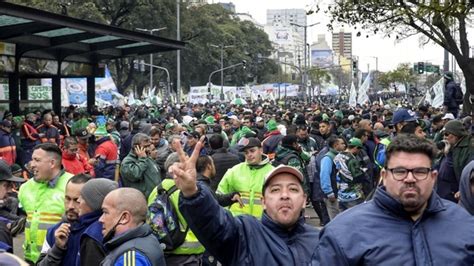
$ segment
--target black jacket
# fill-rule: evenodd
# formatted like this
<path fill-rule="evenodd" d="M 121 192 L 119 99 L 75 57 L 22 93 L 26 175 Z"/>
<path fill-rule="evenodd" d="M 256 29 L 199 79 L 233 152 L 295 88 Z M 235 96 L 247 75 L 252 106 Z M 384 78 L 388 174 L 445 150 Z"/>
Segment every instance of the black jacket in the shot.
<path fill-rule="evenodd" d="M 220 181 L 226 172 L 227 170 L 240 163 L 239 158 L 239 157 L 234 154 L 228 152 L 226 148 L 222 148 L 214 150 L 214 152 L 211 156 L 214 162 L 215 167 L 216 171 L 215 177 L 211 180 L 210 185 L 211 189 L 215 192 L 217 188 Z"/>

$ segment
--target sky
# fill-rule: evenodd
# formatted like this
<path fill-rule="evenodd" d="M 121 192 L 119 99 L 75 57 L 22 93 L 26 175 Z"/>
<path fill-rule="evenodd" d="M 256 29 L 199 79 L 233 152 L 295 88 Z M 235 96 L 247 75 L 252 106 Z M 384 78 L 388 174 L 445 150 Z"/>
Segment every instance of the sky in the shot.
<path fill-rule="evenodd" d="M 442 66 L 443 60 L 444 49 L 435 44 L 430 44 L 420 47 L 420 36 L 414 36 L 401 41 L 395 42 L 395 38 L 385 38 L 381 35 L 372 35 L 367 39 L 363 33 L 361 37 L 356 37 L 356 32 L 353 31 L 353 40 L 352 54 L 359 57 L 359 68 L 363 71 L 372 70 L 376 70 L 376 59 L 373 57 L 378 57 L 378 71 L 388 71 L 396 68 L 401 63 L 412 63 L 423 61 Z M 230 0 L 226 0 L 222 1 L 218 0 L 209 0 L 209 3 L 228 2 L 234 3 L 237 13 L 248 13 L 261 24 L 264 25 L 266 21 L 266 9 L 285 9 L 300 8 L 308 10 L 315 6 L 315 2 L 323 2 L 321 6 L 326 7 L 330 0 Z M 327 43 L 331 46 L 331 35 L 326 26 L 330 19 L 322 12 L 318 12 L 308 16 L 307 25 L 319 22 L 320 24 L 314 27 L 308 28 L 308 43 L 313 43 L 317 38 L 317 34 L 325 34 Z"/>

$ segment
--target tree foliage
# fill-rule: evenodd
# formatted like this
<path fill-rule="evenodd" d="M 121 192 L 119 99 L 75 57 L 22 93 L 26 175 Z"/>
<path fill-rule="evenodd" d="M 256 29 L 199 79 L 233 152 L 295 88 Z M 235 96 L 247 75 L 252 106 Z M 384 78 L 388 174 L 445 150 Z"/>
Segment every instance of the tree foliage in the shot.
<path fill-rule="evenodd" d="M 412 69 L 409 63 L 401 63 L 403 64 L 399 64 L 397 68 L 391 71 L 390 71 L 383 73 L 379 73 L 378 77 L 378 81 L 380 85 L 384 88 L 388 88 L 392 83 L 399 83 L 404 84 L 406 85 L 415 83 L 417 79 L 417 77 L 415 73 L 413 73 Z"/>
<path fill-rule="evenodd" d="M 186 47 L 181 53 L 181 84 L 183 88 L 206 84 L 210 73 L 215 70 L 220 69 L 220 49 L 209 44 L 233 46 L 224 50 L 224 67 L 247 60 L 247 70 L 240 68 L 231 69 L 225 72 L 226 78 L 226 85 L 243 85 L 251 81 L 260 83 L 267 82 L 278 70 L 277 65 L 269 60 L 259 62 L 257 55 L 268 57 L 271 53 L 272 47 L 267 35 L 248 21 L 240 21 L 218 4 L 198 7 L 188 6 L 185 2 L 181 2 L 180 14 L 181 22 L 181 39 L 186 43 Z M 70 16 L 133 30 L 140 28 L 149 29 L 166 28 L 153 34 L 167 38 L 176 39 L 176 0 L 33 0 L 29 1 L 21 0 L 10 0 L 13 2 L 53 12 L 66 14 Z M 136 88 L 140 96 L 142 89 L 148 85 L 149 75 L 148 67 L 145 73 L 139 72 L 133 68 L 132 59 L 142 59 L 148 62 L 149 55 L 145 55 L 138 58 L 124 58 L 108 62 L 113 76 L 118 88 L 121 93 Z M 177 65 L 176 52 L 153 54 L 153 63 L 168 69 L 175 87 Z M 164 71 L 155 70 L 153 74 L 155 84 L 166 79 Z M 213 75 L 212 83 L 220 84 L 220 75 Z"/>
<path fill-rule="evenodd" d="M 454 56 L 465 77 L 467 89 L 470 93 L 466 93 L 464 104 L 466 112 L 472 112 L 473 104 L 468 98 L 470 94 L 474 97 L 474 59 L 469 56 L 470 48 L 466 30 L 472 21 L 473 1 L 463 0 L 438 0 L 428 1 L 406 0 L 393 0 L 389 1 L 369 0 L 364 1 L 352 0 L 336 0 L 334 5 L 330 5 L 324 12 L 331 16 L 331 20 L 328 26 L 332 30 L 333 24 L 340 23 L 348 24 L 356 30 L 363 30 L 384 35 L 388 37 L 403 38 L 421 33 L 426 38 L 444 48 Z M 363 31 L 358 31 L 357 36 L 361 35 Z"/>

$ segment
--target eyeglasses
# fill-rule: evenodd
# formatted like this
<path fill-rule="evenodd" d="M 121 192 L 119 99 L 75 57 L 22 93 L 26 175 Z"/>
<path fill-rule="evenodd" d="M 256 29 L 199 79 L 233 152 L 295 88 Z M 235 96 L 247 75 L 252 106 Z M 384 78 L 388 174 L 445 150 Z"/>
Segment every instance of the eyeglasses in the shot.
<path fill-rule="evenodd" d="M 419 167 L 411 169 L 401 168 L 403 167 L 399 167 L 397 168 L 387 168 L 387 170 L 391 172 L 395 180 L 399 181 L 403 181 L 408 175 L 409 172 L 411 172 L 414 178 L 419 181 L 424 180 L 428 177 L 428 175 L 432 170 L 431 168 Z"/>

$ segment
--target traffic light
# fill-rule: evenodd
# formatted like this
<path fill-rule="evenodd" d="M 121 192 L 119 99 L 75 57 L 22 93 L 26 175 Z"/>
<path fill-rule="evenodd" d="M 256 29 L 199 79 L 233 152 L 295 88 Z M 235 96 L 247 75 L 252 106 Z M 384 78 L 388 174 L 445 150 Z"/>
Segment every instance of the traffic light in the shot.
<path fill-rule="evenodd" d="M 425 70 L 425 66 L 424 62 L 418 62 L 418 74 L 423 74 Z"/>
<path fill-rule="evenodd" d="M 355 60 L 353 60 L 352 65 L 352 69 L 354 72 L 357 71 L 358 66 L 358 62 Z"/>

